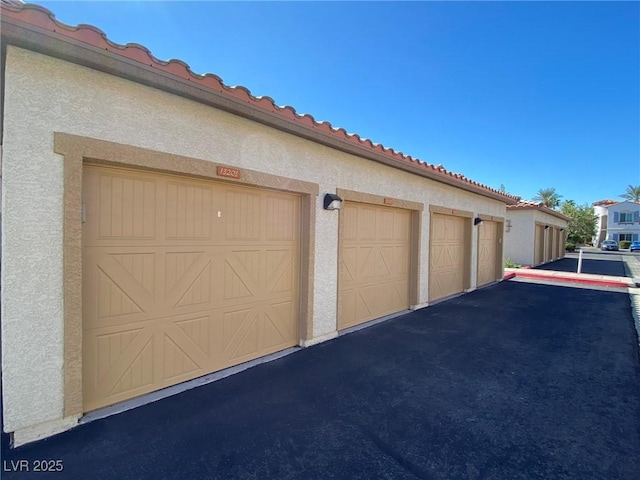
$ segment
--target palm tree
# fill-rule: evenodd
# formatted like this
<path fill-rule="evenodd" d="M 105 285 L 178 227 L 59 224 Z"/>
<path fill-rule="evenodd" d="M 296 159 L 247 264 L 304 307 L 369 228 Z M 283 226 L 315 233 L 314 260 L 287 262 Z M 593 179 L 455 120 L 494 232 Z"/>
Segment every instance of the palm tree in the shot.
<path fill-rule="evenodd" d="M 545 206 L 551 208 L 555 208 L 559 206 L 562 195 L 557 194 L 555 188 L 551 187 L 550 188 L 542 189 L 538 190 L 537 195 L 532 200 L 540 202 Z"/>
<path fill-rule="evenodd" d="M 618 196 L 632 202 L 639 203 L 640 203 L 640 186 L 638 186 L 628 185 L 624 194 Z"/>

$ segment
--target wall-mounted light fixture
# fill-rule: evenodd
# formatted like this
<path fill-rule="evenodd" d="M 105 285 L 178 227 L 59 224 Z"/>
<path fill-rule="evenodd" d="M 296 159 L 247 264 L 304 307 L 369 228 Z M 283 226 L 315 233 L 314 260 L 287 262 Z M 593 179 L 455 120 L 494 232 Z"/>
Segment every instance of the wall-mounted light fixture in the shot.
<path fill-rule="evenodd" d="M 544 229 L 547 230 L 549 229 L 549 225 L 545 225 Z"/>
<path fill-rule="evenodd" d="M 474 226 L 476 226 L 483 222 L 483 219 L 479 217 L 476 217 L 474 220 Z"/>
<path fill-rule="evenodd" d="M 327 193 L 324 198 L 324 210 L 339 210 L 341 205 L 342 200 L 339 196 L 335 194 Z"/>
<path fill-rule="evenodd" d="M 562 228 L 561 227 L 560 232 L 564 232 L 564 230 L 566 229 Z"/>

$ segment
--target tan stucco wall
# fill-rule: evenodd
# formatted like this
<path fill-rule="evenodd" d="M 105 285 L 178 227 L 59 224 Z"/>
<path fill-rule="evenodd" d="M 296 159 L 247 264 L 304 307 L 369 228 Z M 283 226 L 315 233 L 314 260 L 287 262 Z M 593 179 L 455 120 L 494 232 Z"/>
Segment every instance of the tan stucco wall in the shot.
<path fill-rule="evenodd" d="M 506 218 L 507 226 L 510 222 L 511 226 L 505 229 L 504 244 L 504 257 L 520 265 L 532 265 L 534 261 L 534 243 L 535 223 L 533 210 L 507 210 Z"/>
<path fill-rule="evenodd" d="M 322 196 L 339 188 L 424 203 L 418 273 L 420 306 L 427 302 L 429 222 L 429 204 L 489 215 L 505 217 L 505 207 L 502 203 L 340 152 L 198 103 L 105 74 L 10 46 L 7 51 L 5 105 L 5 131 L 3 157 L 3 187 L 2 351 L 5 428 L 11 431 L 63 419 L 63 384 L 62 225 L 63 201 L 62 157 L 53 152 L 53 132 L 70 133 L 234 166 L 317 183 L 321 194 L 317 198 L 313 338 L 329 338 L 336 329 L 338 213 L 322 210 Z M 471 256 L 471 287 L 475 287 L 477 250 L 474 246 Z M 472 245 L 476 245 L 478 229 L 473 229 Z"/>
<path fill-rule="evenodd" d="M 507 222 L 511 222 L 511 227 L 509 231 L 505 231 L 504 243 L 505 251 L 504 258 L 512 261 L 521 265 L 534 265 L 535 235 L 535 226 L 536 222 L 555 227 L 562 228 L 566 228 L 567 222 L 554 216 L 544 212 L 532 209 L 508 209 L 506 215 Z"/>

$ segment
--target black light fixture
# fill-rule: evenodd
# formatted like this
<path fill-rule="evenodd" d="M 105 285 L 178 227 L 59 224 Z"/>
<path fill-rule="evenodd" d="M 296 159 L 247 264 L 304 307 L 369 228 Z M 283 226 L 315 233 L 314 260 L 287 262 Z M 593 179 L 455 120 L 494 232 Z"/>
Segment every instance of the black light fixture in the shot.
<path fill-rule="evenodd" d="M 549 229 L 549 225 L 545 225 L 544 229 L 547 230 Z"/>
<path fill-rule="evenodd" d="M 564 232 L 564 230 L 566 229 L 562 228 L 561 227 L 560 232 Z"/>
<path fill-rule="evenodd" d="M 341 205 L 342 200 L 339 196 L 335 194 L 327 193 L 324 198 L 324 210 L 339 210 Z"/>
<path fill-rule="evenodd" d="M 483 222 L 483 219 L 479 217 L 476 217 L 474 220 L 474 226 L 476 226 Z"/>

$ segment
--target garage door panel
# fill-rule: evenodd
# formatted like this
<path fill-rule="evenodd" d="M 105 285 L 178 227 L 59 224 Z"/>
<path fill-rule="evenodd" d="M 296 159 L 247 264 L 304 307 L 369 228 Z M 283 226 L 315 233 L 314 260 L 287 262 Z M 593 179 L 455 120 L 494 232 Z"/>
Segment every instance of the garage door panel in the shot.
<path fill-rule="evenodd" d="M 158 299 L 156 309 L 161 310 L 178 306 L 187 306 L 196 303 L 210 303 L 211 297 L 211 289 L 204 291 L 203 288 L 211 285 L 211 256 L 203 252 L 198 254 L 188 266 L 183 271 L 178 273 L 175 278 L 170 278 L 168 270 L 166 274 L 168 287 L 163 299 Z"/>
<path fill-rule="evenodd" d="M 375 270 L 375 277 L 378 281 L 391 279 L 391 277 L 398 277 L 401 281 L 405 279 L 409 272 L 409 264 L 407 261 L 409 254 L 409 249 L 404 246 L 392 246 L 388 247 L 379 247 Z"/>
<path fill-rule="evenodd" d="M 268 196 L 266 206 L 266 218 L 267 222 L 266 229 L 266 239 L 273 241 L 295 241 L 297 229 L 295 225 L 290 221 L 284 221 L 284 219 L 290 219 L 297 215 L 298 203 L 292 199 L 288 198 Z"/>
<path fill-rule="evenodd" d="M 297 345 L 299 238 L 299 196 L 150 173 L 135 173 L 100 167 L 86 167 L 84 185 L 87 221 L 83 226 L 83 370 L 85 412 Z M 154 219 L 139 231 L 130 228 L 129 216 L 119 213 L 122 208 L 133 209 L 133 214 Z"/>
<path fill-rule="evenodd" d="M 464 246 L 457 244 L 444 244 L 440 245 L 432 245 L 432 258 L 431 267 L 439 270 L 458 269 L 463 265 L 464 253 Z"/>
<path fill-rule="evenodd" d="M 153 364 L 155 356 L 154 351 L 154 340 L 152 335 L 144 338 L 146 341 L 138 351 L 136 356 L 132 357 L 128 355 L 120 357 L 126 361 L 118 364 L 111 371 L 112 376 L 100 382 L 99 395 L 116 401 L 123 400 L 138 392 L 143 391 L 154 383 L 153 371 L 149 366 Z"/>
<path fill-rule="evenodd" d="M 544 226 L 536 224 L 535 229 L 534 250 L 535 248 L 534 255 L 534 264 L 541 264 L 544 260 Z"/>
<path fill-rule="evenodd" d="M 213 238 L 212 221 L 214 217 L 213 194 L 210 187 L 198 186 L 186 183 L 168 182 L 166 198 L 166 239 L 196 239 L 200 240 Z"/>
<path fill-rule="evenodd" d="M 357 254 L 357 247 L 343 247 L 341 251 L 340 276 L 340 281 L 341 285 L 345 286 L 357 278 L 356 272 Z"/>
<path fill-rule="evenodd" d="M 340 293 L 338 311 L 338 317 L 342 322 L 345 319 L 350 319 L 350 322 L 357 318 L 356 309 L 356 291 L 351 288 L 341 288 Z"/>
<path fill-rule="evenodd" d="M 478 286 L 486 284 L 497 280 L 498 224 L 495 222 L 484 221 L 479 225 L 478 236 L 478 259 L 477 282 Z"/>
<path fill-rule="evenodd" d="M 379 254 L 376 256 L 375 275 L 376 278 L 394 275 L 393 253 L 394 247 L 381 247 L 378 251 Z"/>
<path fill-rule="evenodd" d="M 357 240 L 375 240 L 377 237 L 377 209 L 365 206 L 361 206 L 358 212 L 357 219 Z"/>
<path fill-rule="evenodd" d="M 389 240 L 394 240 L 395 236 L 395 227 L 394 222 L 395 216 L 393 211 L 382 211 L 378 213 L 376 221 L 377 221 L 377 226 L 376 239 L 384 241 Z"/>
<path fill-rule="evenodd" d="M 293 259 L 288 251 L 288 254 L 278 266 L 277 270 L 275 270 L 268 275 L 267 285 L 272 286 L 269 293 L 290 293 L 294 292 L 294 286 L 293 281 L 296 276 L 296 274 L 294 270 L 295 266 Z"/>
<path fill-rule="evenodd" d="M 110 396 L 122 393 L 129 390 L 152 384 L 154 380 L 153 370 L 144 369 L 145 365 L 152 366 L 155 360 L 153 329 L 143 328 L 138 330 L 121 332 L 106 333 L 96 336 L 97 350 L 97 358 L 95 376 L 95 387 L 99 396 Z"/>
<path fill-rule="evenodd" d="M 259 337 L 258 328 L 258 311 L 253 308 L 245 308 L 237 310 L 223 313 L 223 345 L 224 343 L 223 355 L 226 360 L 240 359 L 258 350 L 258 341 Z"/>
<path fill-rule="evenodd" d="M 365 318 L 372 318 L 376 309 L 377 287 L 369 285 L 358 289 L 356 296 L 356 319 L 360 321 Z"/>
<path fill-rule="evenodd" d="M 192 278 L 209 263 L 211 257 L 202 250 L 196 251 L 191 250 L 187 251 L 157 251 L 160 258 L 164 257 L 165 267 L 164 275 L 165 281 L 165 285 L 163 291 L 165 296 L 176 289 L 177 282 L 183 280 L 184 277 Z M 178 290 L 184 290 L 183 288 Z"/>
<path fill-rule="evenodd" d="M 434 300 L 462 292 L 464 288 L 464 280 L 466 256 L 466 241 L 465 218 L 433 213 L 431 219 L 429 277 L 429 299 Z"/>
<path fill-rule="evenodd" d="M 340 213 L 341 222 L 340 223 L 340 238 L 346 243 L 357 240 L 358 230 L 358 208 L 354 205 L 347 202 L 342 207 Z"/>
<path fill-rule="evenodd" d="M 209 340 L 212 333 L 212 320 L 210 316 L 203 316 L 205 317 L 188 318 L 184 320 L 176 321 L 175 324 L 193 343 L 199 350 L 209 357 L 213 349 L 210 341 Z"/>
<path fill-rule="evenodd" d="M 434 281 L 434 299 L 445 297 L 456 293 L 460 293 L 463 289 L 463 277 L 456 271 L 440 271 Z"/>
<path fill-rule="evenodd" d="M 408 246 L 393 247 L 391 266 L 393 274 L 400 276 L 405 280 L 409 277 L 410 271 L 410 263 L 406 260 L 410 258 L 410 251 Z"/>
<path fill-rule="evenodd" d="M 163 373 L 163 379 L 167 381 L 172 381 L 173 377 L 205 369 L 209 363 L 210 359 L 201 349 L 197 341 L 195 342 L 185 334 L 183 330 L 176 325 L 173 324 L 168 326 L 163 336 L 163 340 L 162 357 L 164 366 Z"/>
<path fill-rule="evenodd" d="M 224 301 L 244 298 L 248 298 L 259 293 L 259 288 L 257 280 L 253 278 L 253 274 L 259 266 L 259 261 L 254 265 L 248 264 L 236 255 L 225 257 L 224 266 Z M 244 254 L 240 256 L 246 258 Z M 243 254 L 248 252 L 242 252 Z"/>
<path fill-rule="evenodd" d="M 111 254 L 109 256 L 122 265 L 122 266 L 129 274 L 150 296 L 154 296 L 156 283 L 156 256 L 154 252 L 142 252 L 138 253 Z"/>
<path fill-rule="evenodd" d="M 139 328 L 131 328 L 131 325 L 116 325 L 95 329 L 90 336 L 85 336 L 85 346 L 95 354 L 86 356 L 84 362 L 85 394 L 86 408 L 91 409 L 110 403 L 118 402 L 139 394 L 169 385 L 184 379 L 184 375 L 191 372 L 198 376 L 202 374 L 208 362 L 208 357 L 204 350 L 208 343 L 208 337 L 203 335 L 199 337 L 187 333 L 189 328 L 194 329 L 195 325 L 202 332 L 202 323 L 208 325 L 209 317 L 174 323 L 170 317 L 159 321 L 162 325 L 158 326 L 156 321 L 139 322 Z"/>
<path fill-rule="evenodd" d="M 225 226 L 225 240 L 244 240 L 255 241 L 260 240 L 262 212 L 260 202 L 260 197 L 256 194 L 245 193 L 232 191 L 225 191 L 225 213 L 226 217 Z"/>
<path fill-rule="evenodd" d="M 175 307 L 184 307 L 209 305 L 213 302 L 212 293 L 212 269 L 211 262 L 207 261 L 199 272 L 197 270 L 190 275 L 185 274 L 183 277 L 186 287 L 183 294 L 177 300 Z M 172 291 L 178 292 L 174 295 L 178 297 L 182 291 L 179 287 Z M 172 295 L 167 295 L 168 303 L 172 300 Z"/>
<path fill-rule="evenodd" d="M 359 280 L 375 278 L 375 256 L 373 247 L 358 247 L 356 257 L 357 262 L 356 265 L 356 275 Z"/>
<path fill-rule="evenodd" d="M 152 295 L 119 263 L 107 255 L 103 255 L 89 273 L 91 277 L 85 287 L 88 295 L 94 302 L 86 305 L 93 306 L 94 311 L 89 313 L 93 313 L 99 319 L 106 319 L 148 311 L 153 308 L 154 300 Z"/>
<path fill-rule="evenodd" d="M 94 236 L 105 239 L 114 238 L 155 238 L 156 232 L 156 182 L 134 174 L 124 174 L 120 173 L 116 175 L 102 174 L 95 184 L 98 201 L 96 202 L 97 214 L 101 220 L 94 231 Z"/>
<path fill-rule="evenodd" d="M 293 280 L 296 275 L 294 269 L 294 256 L 292 250 L 266 250 L 266 267 L 265 271 L 266 285 L 271 293 L 282 292 L 294 292 Z"/>
<path fill-rule="evenodd" d="M 410 239 L 411 229 L 411 215 L 407 212 L 402 215 L 394 215 L 394 234 L 393 239 L 399 241 L 409 243 Z"/>
<path fill-rule="evenodd" d="M 264 310 L 261 320 L 264 324 L 261 342 L 259 346 L 260 350 L 265 350 L 276 351 L 289 346 L 290 338 L 296 334 L 296 330 L 293 326 L 296 313 L 296 305 L 290 301 L 282 301 L 267 305 Z"/>
<path fill-rule="evenodd" d="M 343 210 L 348 215 L 341 216 L 340 233 L 340 283 L 338 317 L 339 328 L 345 328 L 377 318 L 387 314 L 407 309 L 409 305 L 408 283 L 410 248 L 410 212 L 394 208 L 353 203 L 347 202 Z M 399 232 L 398 227 L 407 230 Z"/>
<path fill-rule="evenodd" d="M 407 291 L 408 293 L 408 282 L 405 280 L 400 280 L 395 282 L 386 284 L 378 285 L 378 291 L 377 298 L 381 299 L 379 310 L 382 314 L 392 313 L 407 308 L 408 300 Z"/>

